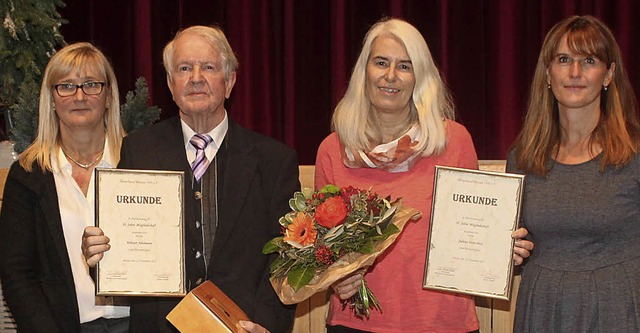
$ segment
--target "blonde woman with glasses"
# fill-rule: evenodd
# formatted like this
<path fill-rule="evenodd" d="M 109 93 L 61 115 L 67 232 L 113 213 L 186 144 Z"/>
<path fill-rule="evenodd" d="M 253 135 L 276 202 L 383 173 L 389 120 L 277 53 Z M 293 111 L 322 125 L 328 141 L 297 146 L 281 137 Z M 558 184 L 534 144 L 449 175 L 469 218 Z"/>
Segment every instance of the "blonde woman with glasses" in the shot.
<path fill-rule="evenodd" d="M 114 168 L 119 160 L 121 142 L 124 134 L 120 118 L 118 87 L 113 69 L 102 52 L 89 43 L 76 43 L 63 48 L 51 58 L 45 70 L 40 93 L 38 131 L 36 139 L 19 157 L 18 162 L 11 166 L 6 183 L 0 219 L 0 275 L 4 296 L 21 332 L 128 332 L 129 307 L 113 305 L 113 300 L 95 296 L 95 286 L 81 252 L 82 233 L 85 227 L 94 225 L 94 168 Z"/>

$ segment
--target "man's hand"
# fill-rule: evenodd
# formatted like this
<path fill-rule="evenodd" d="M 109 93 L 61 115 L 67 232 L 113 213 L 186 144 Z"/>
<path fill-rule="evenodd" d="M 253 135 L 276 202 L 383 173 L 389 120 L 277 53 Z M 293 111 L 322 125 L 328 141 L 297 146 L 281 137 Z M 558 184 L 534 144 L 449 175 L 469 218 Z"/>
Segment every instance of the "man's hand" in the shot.
<path fill-rule="evenodd" d="M 249 321 L 245 321 L 241 320 L 236 325 L 236 330 L 237 328 L 239 332 L 244 333 L 270 333 L 267 329 L 258 324 Z"/>
<path fill-rule="evenodd" d="M 89 267 L 95 267 L 98 262 L 103 258 L 103 253 L 110 249 L 109 241 L 110 241 L 108 237 L 104 235 L 103 231 L 97 227 L 90 226 L 85 228 L 82 239 L 82 252 Z"/>

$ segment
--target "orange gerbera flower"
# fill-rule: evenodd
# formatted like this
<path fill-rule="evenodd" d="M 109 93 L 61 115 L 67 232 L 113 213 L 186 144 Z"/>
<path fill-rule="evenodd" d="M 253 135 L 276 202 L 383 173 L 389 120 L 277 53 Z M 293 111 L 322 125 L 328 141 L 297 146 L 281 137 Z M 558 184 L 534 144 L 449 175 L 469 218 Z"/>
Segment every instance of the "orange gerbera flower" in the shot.
<path fill-rule="evenodd" d="M 283 238 L 283 241 L 288 243 L 294 247 L 299 248 L 314 244 L 317 236 L 317 231 L 314 227 L 314 222 L 312 217 L 302 212 L 298 212 L 294 218 L 292 223 L 288 225 Z"/>

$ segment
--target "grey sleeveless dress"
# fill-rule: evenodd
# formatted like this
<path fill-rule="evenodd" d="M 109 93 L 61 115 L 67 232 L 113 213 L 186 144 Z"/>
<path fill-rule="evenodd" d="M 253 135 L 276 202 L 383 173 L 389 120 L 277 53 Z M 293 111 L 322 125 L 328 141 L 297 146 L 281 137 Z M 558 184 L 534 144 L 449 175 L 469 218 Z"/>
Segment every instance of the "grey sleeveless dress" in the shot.
<path fill-rule="evenodd" d="M 526 175 L 521 224 L 528 229 L 535 248 L 522 270 L 522 280 L 518 296 L 514 332 L 640 332 L 640 160 L 637 156 L 630 164 L 620 169 L 609 168 L 603 173 L 599 172 L 600 157 L 578 165 L 566 165 L 555 163 L 546 178 L 533 175 Z M 510 158 L 507 164 L 507 172 L 523 173 L 515 169 L 515 162 Z"/>

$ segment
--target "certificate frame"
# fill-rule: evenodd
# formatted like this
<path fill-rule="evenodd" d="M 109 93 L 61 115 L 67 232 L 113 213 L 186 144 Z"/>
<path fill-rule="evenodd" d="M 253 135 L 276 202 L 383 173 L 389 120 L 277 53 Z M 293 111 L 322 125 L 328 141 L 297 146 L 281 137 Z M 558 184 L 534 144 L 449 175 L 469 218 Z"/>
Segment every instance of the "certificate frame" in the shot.
<path fill-rule="evenodd" d="M 184 253 L 184 171 L 135 170 L 95 168 L 95 223 L 110 240 L 110 248 L 98 263 L 96 271 L 96 296 L 145 296 L 182 297 L 187 294 Z"/>
<path fill-rule="evenodd" d="M 423 288 L 506 300 L 510 300 L 514 265 L 512 260 L 514 241 L 511 237 L 512 231 L 516 230 L 520 216 L 525 175 L 466 169 L 442 166 L 436 166 L 428 246 L 423 283 Z"/>

